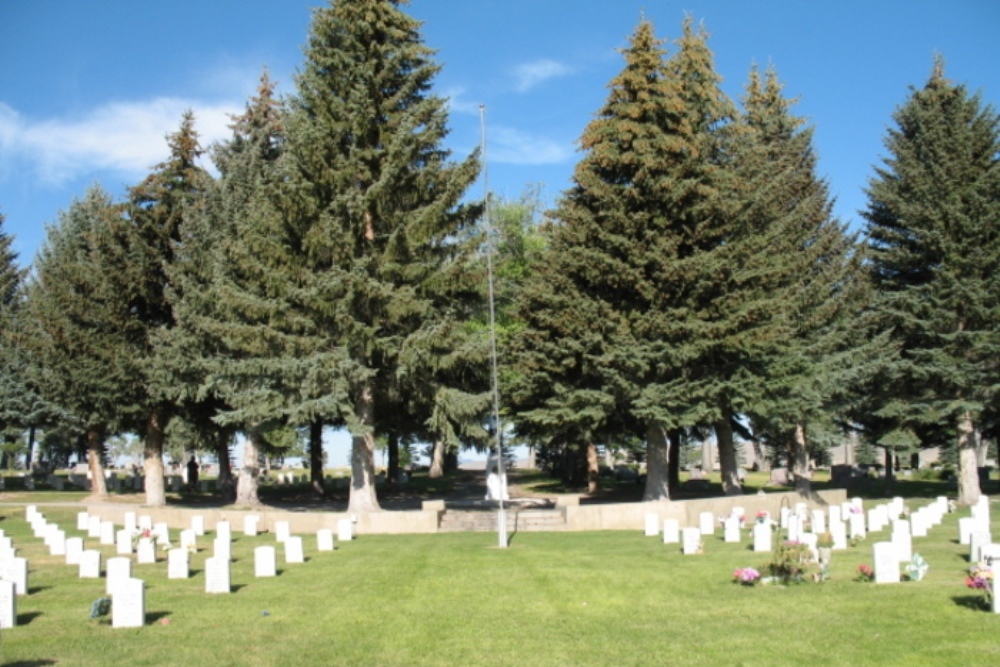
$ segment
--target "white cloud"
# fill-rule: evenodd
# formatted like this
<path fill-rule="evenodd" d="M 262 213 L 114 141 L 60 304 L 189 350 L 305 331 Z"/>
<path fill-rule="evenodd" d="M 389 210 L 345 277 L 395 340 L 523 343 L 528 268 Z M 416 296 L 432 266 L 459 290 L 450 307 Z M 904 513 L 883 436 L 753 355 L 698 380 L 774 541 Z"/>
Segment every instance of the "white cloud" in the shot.
<path fill-rule="evenodd" d="M 206 146 L 229 135 L 229 114 L 241 112 L 243 103 L 203 103 L 195 100 L 161 97 L 149 101 L 108 103 L 76 118 L 55 118 L 39 120 L 24 117 L 0 102 L 0 143 L 5 161 L 14 156 L 31 167 L 41 181 L 50 185 L 57 185 L 94 171 L 113 171 L 131 179 L 144 175 L 154 165 L 168 157 L 166 135 L 178 130 L 183 112 L 189 109 L 194 112 L 201 145 Z"/>
<path fill-rule="evenodd" d="M 527 165 L 555 164 L 564 162 L 572 156 L 574 151 L 572 146 L 509 127 L 495 126 L 490 128 L 488 142 L 488 160 L 500 163 Z"/>
<path fill-rule="evenodd" d="M 569 66 L 550 59 L 544 59 L 522 64 L 514 68 L 512 72 L 515 78 L 515 91 L 520 92 L 526 92 L 546 80 L 568 75 L 572 70 Z"/>

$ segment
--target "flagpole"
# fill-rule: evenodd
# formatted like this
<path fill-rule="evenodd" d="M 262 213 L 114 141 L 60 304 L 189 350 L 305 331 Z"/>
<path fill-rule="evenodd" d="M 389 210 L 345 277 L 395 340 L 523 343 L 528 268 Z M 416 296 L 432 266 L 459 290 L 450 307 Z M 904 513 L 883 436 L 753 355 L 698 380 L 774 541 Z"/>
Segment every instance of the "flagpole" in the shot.
<path fill-rule="evenodd" d="M 490 196 L 488 179 L 485 113 L 485 105 L 480 103 L 481 145 L 481 158 L 483 174 L 484 200 L 484 219 L 487 237 L 486 241 L 489 323 L 491 351 L 491 373 L 493 416 L 495 439 L 497 474 L 500 481 L 498 497 L 498 546 L 503 549 L 508 547 L 507 526 L 503 494 L 507 488 L 505 467 L 503 462 L 502 441 L 502 429 L 500 419 L 499 386 L 498 379 L 498 357 L 496 331 L 493 262 L 493 246 L 494 232 L 490 212 Z"/>

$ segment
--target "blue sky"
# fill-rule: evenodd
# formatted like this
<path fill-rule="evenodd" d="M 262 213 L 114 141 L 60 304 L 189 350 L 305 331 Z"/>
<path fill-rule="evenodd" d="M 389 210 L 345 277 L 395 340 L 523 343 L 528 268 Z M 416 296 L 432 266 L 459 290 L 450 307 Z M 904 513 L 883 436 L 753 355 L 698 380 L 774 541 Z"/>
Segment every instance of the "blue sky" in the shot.
<path fill-rule="evenodd" d="M 993 0 L 840 0 L 820 3 L 790 0 L 413 0 L 405 11 L 424 21 L 423 36 L 442 66 L 435 91 L 451 100 L 449 145 L 460 158 L 480 141 L 478 104 L 486 104 L 490 186 L 505 197 L 516 198 L 528 184 L 541 184 L 548 203 L 569 185 L 581 132 L 605 99 L 608 81 L 622 68 L 620 50 L 643 14 L 652 21 L 660 38 L 676 38 L 686 13 L 705 24 L 727 94 L 738 98 L 752 63 L 775 67 L 789 95 L 801 98 L 795 110 L 814 124 L 821 173 L 829 180 L 841 219 L 857 221 L 865 184 L 882 153 L 882 143 L 893 109 L 905 100 L 909 85 L 923 85 L 936 52 L 945 56 L 949 77 L 982 92 L 986 101 L 1000 108 L 1000 3 Z M 226 137 L 227 114 L 241 109 L 265 65 L 285 95 L 293 92 L 293 74 L 301 64 L 313 0 L 171 0 L 167 2 L 28 0 L 0 2 L 0 206 L 23 265 L 29 263 L 43 240 L 45 227 L 93 182 L 120 196 L 166 154 L 165 134 L 176 130 L 183 110 L 193 108 L 204 144 Z"/>

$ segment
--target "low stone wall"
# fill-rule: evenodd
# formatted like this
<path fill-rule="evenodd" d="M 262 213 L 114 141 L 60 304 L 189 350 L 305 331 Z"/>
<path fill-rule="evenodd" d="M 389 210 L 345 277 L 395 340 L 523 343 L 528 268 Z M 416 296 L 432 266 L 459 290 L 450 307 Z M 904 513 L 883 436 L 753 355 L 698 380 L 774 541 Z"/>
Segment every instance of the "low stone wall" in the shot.
<path fill-rule="evenodd" d="M 560 498 L 557 504 L 566 518 L 566 530 L 575 531 L 602 530 L 644 530 L 646 513 L 656 513 L 661 521 L 668 518 L 677 519 L 682 526 L 697 526 L 701 512 L 710 512 L 719 517 L 728 516 L 734 507 L 742 507 L 749 520 L 762 509 L 777 517 L 782 506 L 793 508 L 798 502 L 805 502 L 813 509 L 847 502 L 847 492 L 842 489 L 818 491 L 807 497 L 794 492 L 775 493 L 663 502 L 604 504 L 582 504 L 570 497 Z M 213 527 L 217 521 L 228 520 L 235 531 L 242 532 L 244 515 L 260 516 L 259 529 L 273 532 L 276 521 L 288 521 L 292 533 L 314 533 L 322 527 L 336 532 L 338 520 L 352 515 L 343 512 L 284 511 L 268 508 L 241 510 L 206 508 L 147 507 L 112 503 L 93 503 L 87 505 L 87 512 L 122 526 L 125 513 L 131 511 L 139 515 L 149 515 L 154 522 L 164 522 L 176 530 L 190 527 L 190 516 L 197 514 L 203 516 L 206 527 Z M 385 511 L 357 515 L 356 534 L 424 534 L 437 532 L 444 503 L 440 501 L 427 501 L 421 510 Z"/>

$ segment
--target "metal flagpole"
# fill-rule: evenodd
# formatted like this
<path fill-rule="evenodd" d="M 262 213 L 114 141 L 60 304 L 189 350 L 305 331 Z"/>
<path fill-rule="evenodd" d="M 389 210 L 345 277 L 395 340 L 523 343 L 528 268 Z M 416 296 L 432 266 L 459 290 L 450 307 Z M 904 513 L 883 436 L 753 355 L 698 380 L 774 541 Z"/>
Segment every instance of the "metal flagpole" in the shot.
<path fill-rule="evenodd" d="M 493 242 L 494 234 L 490 212 L 490 199 L 487 163 L 485 113 L 485 105 L 480 103 L 481 141 L 481 159 L 483 167 L 484 201 L 484 219 L 487 237 L 486 241 L 489 323 L 491 350 L 491 377 L 493 400 L 493 416 L 495 439 L 497 474 L 500 481 L 498 497 L 498 546 L 503 549 L 508 547 L 507 526 L 503 494 L 506 489 L 506 473 L 503 461 L 502 442 L 502 430 L 499 411 L 498 360 L 496 333 L 493 260 Z M 487 481 L 489 475 L 487 469 Z"/>

